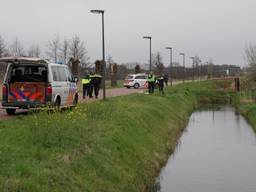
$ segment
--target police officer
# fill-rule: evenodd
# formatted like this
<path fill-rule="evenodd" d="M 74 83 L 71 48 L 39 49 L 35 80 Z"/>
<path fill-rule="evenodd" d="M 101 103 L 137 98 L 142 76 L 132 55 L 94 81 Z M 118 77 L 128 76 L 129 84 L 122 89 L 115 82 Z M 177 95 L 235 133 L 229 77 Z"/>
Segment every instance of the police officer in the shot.
<path fill-rule="evenodd" d="M 91 79 L 94 91 L 95 98 L 97 99 L 99 94 L 99 90 L 101 85 L 102 76 L 100 74 L 94 73 L 91 77 Z"/>
<path fill-rule="evenodd" d="M 90 77 L 90 81 L 88 94 L 89 98 L 93 98 L 92 94 L 93 96 L 93 83 L 92 79 L 93 77 L 93 73 L 92 72 L 88 73 L 91 75 L 89 75 Z"/>
<path fill-rule="evenodd" d="M 168 80 L 169 78 L 167 74 L 163 75 L 162 75 L 164 79 L 165 86 L 168 86 Z"/>
<path fill-rule="evenodd" d="M 154 93 L 154 91 L 156 79 L 155 74 L 154 76 L 153 72 L 150 72 L 150 73 L 147 80 L 148 80 L 148 92 L 150 93 Z"/>
<path fill-rule="evenodd" d="M 159 90 L 160 93 L 164 94 L 164 85 L 165 79 L 164 75 L 159 75 L 157 78 Z"/>
<path fill-rule="evenodd" d="M 90 89 L 90 83 L 91 79 L 89 75 L 88 74 L 86 75 L 82 78 L 83 94 L 83 98 L 84 100 L 89 93 Z"/>

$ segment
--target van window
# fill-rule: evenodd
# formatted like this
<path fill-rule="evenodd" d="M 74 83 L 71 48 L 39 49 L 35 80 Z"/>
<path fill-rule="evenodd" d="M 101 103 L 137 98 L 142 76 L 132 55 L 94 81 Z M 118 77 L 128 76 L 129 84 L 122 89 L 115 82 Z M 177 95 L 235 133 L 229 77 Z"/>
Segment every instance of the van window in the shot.
<path fill-rule="evenodd" d="M 63 67 L 55 66 L 50 67 L 52 68 L 52 73 L 54 82 L 55 81 L 67 81 L 67 76 L 65 70 L 65 68 Z"/>
<path fill-rule="evenodd" d="M 54 66 L 50 68 L 52 69 L 53 82 L 54 81 L 59 81 L 60 78 L 59 77 L 58 68 Z"/>
<path fill-rule="evenodd" d="M 60 79 L 58 80 L 63 81 L 67 81 L 68 77 L 67 79 L 67 75 L 64 67 L 58 67 L 59 77 Z"/>
<path fill-rule="evenodd" d="M 47 68 L 44 66 L 36 66 L 29 64 L 31 65 L 14 65 L 9 69 L 11 70 L 10 75 L 10 81 L 13 82 L 46 82 L 47 80 Z"/>
<path fill-rule="evenodd" d="M 67 74 L 68 80 L 68 81 L 73 82 L 75 81 L 73 76 L 68 68 L 65 68 Z"/>

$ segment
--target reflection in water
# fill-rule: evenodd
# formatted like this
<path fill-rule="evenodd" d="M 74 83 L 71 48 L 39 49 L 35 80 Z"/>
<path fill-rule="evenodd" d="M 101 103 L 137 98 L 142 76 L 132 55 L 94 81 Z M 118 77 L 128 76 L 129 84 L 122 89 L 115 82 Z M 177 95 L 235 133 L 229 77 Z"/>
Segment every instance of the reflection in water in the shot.
<path fill-rule="evenodd" d="M 182 136 L 174 154 L 170 158 L 166 166 L 162 170 L 160 176 L 157 178 L 155 186 L 150 190 L 153 192 L 256 192 L 256 185 L 255 181 L 256 175 L 256 138 L 252 129 L 242 116 L 238 115 L 231 107 L 224 107 L 216 111 L 201 111 L 193 113 L 188 124 L 187 131 Z"/>

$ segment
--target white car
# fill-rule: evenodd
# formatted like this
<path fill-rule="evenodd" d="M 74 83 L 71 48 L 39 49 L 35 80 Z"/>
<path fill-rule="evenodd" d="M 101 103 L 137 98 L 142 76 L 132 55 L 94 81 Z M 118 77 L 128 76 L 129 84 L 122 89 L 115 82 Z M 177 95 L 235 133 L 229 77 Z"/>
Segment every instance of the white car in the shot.
<path fill-rule="evenodd" d="M 58 64 L 50 63 L 44 60 L 38 58 L 18 57 L 19 58 L 11 57 L 6 58 L 1 58 L 0 63 L 2 62 L 8 63 L 7 69 L 3 83 L 3 90 L 2 107 L 5 108 L 8 114 L 14 114 L 17 108 L 28 109 L 51 105 L 59 107 L 68 106 L 73 106 L 77 104 L 78 100 L 77 84 L 75 79 L 72 74 L 67 65 Z"/>
<path fill-rule="evenodd" d="M 128 75 L 125 79 L 123 85 L 125 87 L 130 88 L 132 87 L 136 89 L 141 88 L 147 88 L 148 84 L 147 79 L 148 75 L 146 74 L 130 74 L 132 75 Z"/>

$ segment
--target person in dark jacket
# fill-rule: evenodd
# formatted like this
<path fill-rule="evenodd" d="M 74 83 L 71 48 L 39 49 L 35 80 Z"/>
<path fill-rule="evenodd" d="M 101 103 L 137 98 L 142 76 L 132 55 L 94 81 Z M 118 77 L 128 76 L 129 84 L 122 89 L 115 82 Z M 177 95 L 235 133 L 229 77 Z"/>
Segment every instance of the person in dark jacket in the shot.
<path fill-rule="evenodd" d="M 92 94 L 93 96 L 93 84 L 92 80 L 93 74 L 92 72 L 88 73 L 90 74 L 90 82 L 89 86 L 88 90 L 89 88 L 88 94 L 89 98 L 93 98 Z"/>
<path fill-rule="evenodd" d="M 159 92 L 163 94 L 164 94 L 164 85 L 165 79 L 164 75 L 160 75 L 157 77 Z"/>
<path fill-rule="evenodd" d="M 91 77 L 91 79 L 94 91 L 95 98 L 97 99 L 98 97 L 101 84 L 102 76 L 100 74 L 94 73 Z"/>
<path fill-rule="evenodd" d="M 168 82 L 169 78 L 167 74 L 166 74 L 163 76 L 164 80 L 165 86 L 168 86 Z"/>

